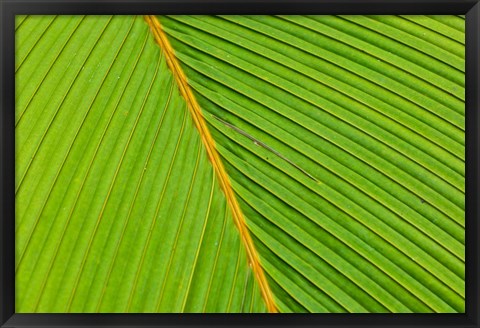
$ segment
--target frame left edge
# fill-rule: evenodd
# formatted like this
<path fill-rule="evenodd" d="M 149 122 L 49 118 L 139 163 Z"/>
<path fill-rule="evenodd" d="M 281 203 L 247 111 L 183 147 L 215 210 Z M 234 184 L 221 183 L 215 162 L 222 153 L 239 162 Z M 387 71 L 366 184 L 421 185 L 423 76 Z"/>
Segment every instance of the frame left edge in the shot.
<path fill-rule="evenodd" d="M 0 202 L 1 223 L 0 224 L 1 237 L 0 248 L 1 264 L 0 275 L 1 282 L 0 309 L 0 325 L 4 325 L 13 315 L 15 311 L 14 282 L 14 273 L 15 269 L 14 258 L 14 206 L 15 202 L 14 193 L 14 175 L 12 175 L 14 162 L 14 86 L 11 82 L 14 77 L 14 51 L 8 51 L 14 47 L 14 12 L 11 4 L 5 1 L 1 1 L 0 6 L 0 14 L 2 27 L 0 37 L 1 51 L 0 55 L 1 65 L 0 71 L 1 81 L 0 97 L 2 106 L 2 112 L 0 116 L 2 130 L 0 136 L 0 170 L 1 174 L 0 183 L 2 196 Z"/>

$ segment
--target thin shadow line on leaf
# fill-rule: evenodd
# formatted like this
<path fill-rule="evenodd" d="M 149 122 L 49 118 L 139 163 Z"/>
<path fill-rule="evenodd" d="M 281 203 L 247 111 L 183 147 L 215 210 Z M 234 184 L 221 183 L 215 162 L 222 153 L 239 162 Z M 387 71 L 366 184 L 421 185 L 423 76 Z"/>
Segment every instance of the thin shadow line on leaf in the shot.
<path fill-rule="evenodd" d="M 290 164 L 310 178 L 316 182 L 319 183 L 317 179 L 305 170 L 295 163 L 274 149 L 246 132 L 230 123 L 227 122 L 215 115 L 211 114 L 211 116 L 226 126 L 230 128 L 244 136 L 253 141 L 255 145 L 262 147 L 271 152 L 282 159 Z"/>

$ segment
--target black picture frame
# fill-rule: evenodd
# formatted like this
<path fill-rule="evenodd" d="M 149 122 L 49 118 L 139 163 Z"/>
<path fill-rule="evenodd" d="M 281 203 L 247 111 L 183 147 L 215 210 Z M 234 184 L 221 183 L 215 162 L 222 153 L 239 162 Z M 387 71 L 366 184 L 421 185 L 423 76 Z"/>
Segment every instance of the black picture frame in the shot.
<path fill-rule="evenodd" d="M 201 327 L 220 326 L 247 326 L 252 327 L 269 326 L 340 327 L 462 327 L 469 328 L 480 327 L 479 244 L 480 233 L 479 216 L 479 172 L 480 102 L 480 4 L 476 0 L 261 0 L 74 0 L 0 0 L 1 43 L 1 80 L 0 97 L 1 101 L 0 168 L 1 175 L 0 224 L 1 237 L 0 246 L 0 327 L 136 327 L 197 326 Z M 14 86 L 14 16 L 24 14 L 147 14 L 367 14 L 466 14 L 466 314 L 300 314 L 250 315 L 242 314 L 19 314 L 15 314 L 14 229 L 15 196 L 14 191 Z"/>

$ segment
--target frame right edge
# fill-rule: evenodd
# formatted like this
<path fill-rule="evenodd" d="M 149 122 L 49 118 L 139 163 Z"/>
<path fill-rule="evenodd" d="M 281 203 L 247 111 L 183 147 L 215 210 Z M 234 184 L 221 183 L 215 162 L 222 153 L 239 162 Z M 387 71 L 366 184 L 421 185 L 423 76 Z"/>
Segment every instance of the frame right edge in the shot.
<path fill-rule="evenodd" d="M 479 216 L 479 201 L 478 197 L 480 152 L 479 148 L 480 142 L 480 116 L 478 112 L 480 109 L 480 32 L 480 3 L 477 2 L 466 14 L 466 49 L 465 53 L 466 65 L 465 69 L 466 75 L 466 162 L 466 247 L 466 277 L 465 281 L 466 289 L 466 314 L 470 323 L 475 327 L 479 327 L 480 320 L 479 303 L 480 290 L 478 280 L 479 280 L 480 254 L 479 248 L 480 226 L 478 222 Z"/>

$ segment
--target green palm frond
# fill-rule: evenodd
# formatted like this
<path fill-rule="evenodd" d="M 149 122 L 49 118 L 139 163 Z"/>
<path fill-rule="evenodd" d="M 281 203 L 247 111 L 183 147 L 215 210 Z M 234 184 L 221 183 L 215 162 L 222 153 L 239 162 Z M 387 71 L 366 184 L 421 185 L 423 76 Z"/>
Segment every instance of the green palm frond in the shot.
<path fill-rule="evenodd" d="M 265 312 L 276 308 L 281 312 L 350 312 L 354 313 L 465 312 L 465 97 L 464 18 L 457 16 L 406 16 L 163 16 L 147 19 L 131 16 L 18 16 L 16 22 L 16 312 Z M 162 28 L 172 48 L 165 47 L 154 34 Z M 198 127 L 204 118 L 209 135 Z"/>

